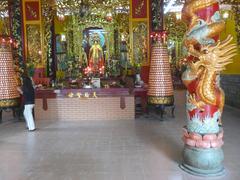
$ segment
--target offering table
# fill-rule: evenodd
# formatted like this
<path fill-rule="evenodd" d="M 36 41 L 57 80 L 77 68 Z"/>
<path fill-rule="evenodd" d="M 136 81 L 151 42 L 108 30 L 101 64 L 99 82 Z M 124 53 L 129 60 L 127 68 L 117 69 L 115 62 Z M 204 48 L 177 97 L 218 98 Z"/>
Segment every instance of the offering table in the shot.
<path fill-rule="evenodd" d="M 70 121 L 93 120 L 133 120 L 135 117 L 135 110 L 134 95 L 130 95 L 128 88 L 112 88 L 104 89 L 100 88 L 98 89 L 74 89 L 52 90 L 48 90 L 40 89 L 36 90 L 36 94 L 35 107 L 34 111 L 36 120 L 49 120 Z M 93 97 L 95 92 L 97 97 Z"/>

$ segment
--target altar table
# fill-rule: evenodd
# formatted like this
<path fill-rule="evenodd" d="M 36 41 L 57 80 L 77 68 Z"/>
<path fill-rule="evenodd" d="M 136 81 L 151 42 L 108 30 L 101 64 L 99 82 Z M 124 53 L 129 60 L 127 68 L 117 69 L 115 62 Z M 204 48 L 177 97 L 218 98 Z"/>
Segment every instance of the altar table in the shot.
<path fill-rule="evenodd" d="M 112 88 L 106 89 L 100 88 L 98 89 L 75 89 L 51 90 L 36 90 L 36 96 L 35 109 L 34 111 L 36 120 L 49 120 L 70 121 L 93 120 L 134 120 L 135 116 L 135 110 L 134 95 L 130 95 L 128 88 Z M 91 96 L 88 98 L 84 97 L 85 92 Z M 76 97 L 77 93 L 81 93 L 82 95 L 80 98 Z M 74 97 L 68 97 L 69 92 L 70 93 L 74 94 Z M 94 92 L 96 92 L 97 98 L 92 97 Z"/>

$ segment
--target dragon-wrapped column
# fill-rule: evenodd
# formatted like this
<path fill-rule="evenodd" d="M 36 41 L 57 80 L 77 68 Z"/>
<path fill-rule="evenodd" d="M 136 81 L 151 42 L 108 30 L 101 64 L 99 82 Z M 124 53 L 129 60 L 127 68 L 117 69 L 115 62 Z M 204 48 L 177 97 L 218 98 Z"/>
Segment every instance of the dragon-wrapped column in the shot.
<path fill-rule="evenodd" d="M 222 148 L 223 142 L 223 133 L 221 117 L 222 115 L 224 103 L 224 93 L 220 87 L 220 72 L 225 69 L 226 65 L 232 62 L 232 58 L 236 53 L 236 45 L 230 43 L 232 39 L 231 35 L 221 43 L 218 39 L 220 32 L 224 30 L 225 24 L 220 15 L 218 2 L 215 0 L 187 0 L 182 11 L 182 17 L 188 26 L 188 30 L 185 35 L 184 42 L 184 49 L 187 55 L 181 64 L 186 65 L 186 69 L 182 76 L 183 82 L 187 89 L 186 99 L 187 124 L 183 129 L 183 136 L 182 138 L 185 144 L 183 152 L 183 161 L 180 167 L 189 173 L 202 176 L 218 176 L 224 174 L 224 168 L 222 164 L 224 157 Z"/>

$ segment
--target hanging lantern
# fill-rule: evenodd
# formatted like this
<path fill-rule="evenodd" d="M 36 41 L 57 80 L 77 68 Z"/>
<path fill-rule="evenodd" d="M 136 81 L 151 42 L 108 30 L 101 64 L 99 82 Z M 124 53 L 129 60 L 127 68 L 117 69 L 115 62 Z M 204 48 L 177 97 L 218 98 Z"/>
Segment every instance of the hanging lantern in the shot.
<path fill-rule="evenodd" d="M 11 46 L 13 42 L 11 38 L 5 38 L 1 37 L 0 40 L 0 88 L 0 108 L 6 108 L 18 106 L 19 102 L 19 98 L 20 96 L 17 90 L 17 83 L 16 74 L 14 70 L 13 61 L 12 51 Z"/>

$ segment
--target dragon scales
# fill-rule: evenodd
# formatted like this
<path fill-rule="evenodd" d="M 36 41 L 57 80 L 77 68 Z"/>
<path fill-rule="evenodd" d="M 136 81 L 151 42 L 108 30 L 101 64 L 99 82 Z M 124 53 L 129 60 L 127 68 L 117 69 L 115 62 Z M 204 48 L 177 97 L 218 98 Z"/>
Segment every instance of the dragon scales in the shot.
<path fill-rule="evenodd" d="M 228 64 L 232 63 L 233 58 L 236 54 L 236 45 L 231 43 L 233 38 L 229 36 L 222 42 L 218 40 L 218 35 L 225 29 L 225 23 L 221 18 L 219 10 L 219 3 L 215 0 L 186 0 L 185 4 L 182 11 L 182 17 L 188 26 L 188 30 L 185 35 L 184 40 L 184 50 L 187 54 L 186 58 L 180 64 L 186 64 L 186 69 L 182 76 L 182 80 L 187 89 L 186 101 L 187 117 L 187 125 L 183 129 L 183 140 L 185 145 L 183 153 L 183 162 L 180 167 L 189 173 L 204 176 L 213 176 L 222 175 L 224 171 L 222 164 L 224 156 L 221 147 L 223 144 L 223 133 L 221 116 L 223 111 L 224 103 L 224 93 L 220 86 L 220 72 L 224 70 Z"/>

